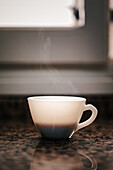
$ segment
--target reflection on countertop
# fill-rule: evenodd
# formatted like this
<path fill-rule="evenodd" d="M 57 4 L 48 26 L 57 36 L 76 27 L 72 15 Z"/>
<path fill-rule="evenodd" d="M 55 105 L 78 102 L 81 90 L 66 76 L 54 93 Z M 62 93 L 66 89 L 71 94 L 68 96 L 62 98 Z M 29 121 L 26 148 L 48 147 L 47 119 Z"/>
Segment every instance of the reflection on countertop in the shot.
<path fill-rule="evenodd" d="M 43 170 L 47 169 L 51 170 L 55 169 L 64 170 L 75 169 L 79 170 L 84 169 L 92 169 L 96 170 L 97 168 L 97 163 L 94 157 L 87 151 L 83 149 L 78 149 L 78 148 L 74 142 L 73 139 L 65 140 L 51 140 L 41 139 L 34 153 L 32 161 L 30 165 L 30 170 L 32 170 L 43 169 Z"/>
<path fill-rule="evenodd" d="M 67 140 L 53 140 L 41 139 L 38 135 L 37 131 L 32 123 L 27 124 L 20 122 L 1 122 L 0 125 L 0 170 L 38 170 L 42 169 L 47 170 L 51 169 L 58 170 L 62 169 L 67 170 L 65 169 L 72 170 L 81 170 L 94 169 L 105 170 L 103 169 L 112 170 L 113 168 L 113 120 L 99 121 L 96 120 L 93 124 L 75 133 L 71 139 Z"/>

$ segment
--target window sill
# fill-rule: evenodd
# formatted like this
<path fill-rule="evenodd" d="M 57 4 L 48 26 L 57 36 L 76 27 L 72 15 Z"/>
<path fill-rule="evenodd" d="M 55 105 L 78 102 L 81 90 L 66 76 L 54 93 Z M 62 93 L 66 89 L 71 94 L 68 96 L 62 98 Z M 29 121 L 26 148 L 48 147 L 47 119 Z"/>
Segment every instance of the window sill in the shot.
<path fill-rule="evenodd" d="M 91 65 L 78 66 L 70 68 L 66 68 L 66 66 L 59 68 L 51 66 L 49 67 L 46 66 L 45 68 L 40 66 L 39 69 L 35 64 L 33 68 L 29 66 L 25 67 L 22 68 L 22 64 L 20 68 L 19 67 L 19 66 L 15 68 L 13 67 L 9 68 L 1 67 L 0 74 L 0 95 L 42 95 L 47 94 L 68 95 L 84 95 L 89 94 L 93 95 L 104 94 L 113 94 L 113 63 L 111 62 L 110 64 L 106 65 L 95 66 L 91 67 Z"/>

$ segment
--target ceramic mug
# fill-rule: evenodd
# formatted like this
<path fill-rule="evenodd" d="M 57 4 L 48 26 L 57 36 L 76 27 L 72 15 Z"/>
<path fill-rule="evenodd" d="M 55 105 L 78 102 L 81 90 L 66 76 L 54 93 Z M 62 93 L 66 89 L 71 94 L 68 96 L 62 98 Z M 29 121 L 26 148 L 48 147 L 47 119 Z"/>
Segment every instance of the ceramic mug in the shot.
<path fill-rule="evenodd" d="M 82 128 L 87 126 L 92 123 L 95 119 L 97 115 L 97 110 L 94 106 L 90 104 L 86 105 L 86 99 L 81 97 L 61 96 L 37 96 L 33 97 L 28 97 L 28 102 L 33 121 L 39 132 L 42 137 L 54 139 L 60 139 L 69 138 L 77 131 Z M 91 110 L 93 112 L 92 113 L 91 117 L 87 120 L 81 123 L 79 123 L 83 113 L 83 112 L 87 110 Z"/>

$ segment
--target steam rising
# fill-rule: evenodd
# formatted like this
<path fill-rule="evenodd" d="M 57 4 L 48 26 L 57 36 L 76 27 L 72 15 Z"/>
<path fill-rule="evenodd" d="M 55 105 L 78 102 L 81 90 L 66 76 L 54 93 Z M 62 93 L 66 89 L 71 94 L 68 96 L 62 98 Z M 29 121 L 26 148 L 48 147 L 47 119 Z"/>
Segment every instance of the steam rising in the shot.
<path fill-rule="evenodd" d="M 43 62 L 44 63 L 40 63 L 40 70 L 42 71 L 46 71 L 46 75 L 44 75 L 44 80 L 47 80 L 45 81 L 49 83 L 47 84 L 45 84 L 43 91 L 44 93 L 64 95 L 62 94 L 73 94 L 78 93 L 78 91 L 76 87 L 75 88 L 75 83 L 71 80 L 70 76 L 67 76 L 66 73 L 67 70 L 65 69 L 66 70 L 60 69 L 62 70 L 57 69 L 52 65 L 51 61 L 51 57 L 55 57 L 53 56 L 52 55 L 52 49 L 54 44 L 52 44 L 52 33 L 51 35 L 47 34 L 48 33 L 44 31 L 40 31 L 38 34 L 38 37 L 40 41 L 40 51 L 39 51 L 41 59 Z"/>

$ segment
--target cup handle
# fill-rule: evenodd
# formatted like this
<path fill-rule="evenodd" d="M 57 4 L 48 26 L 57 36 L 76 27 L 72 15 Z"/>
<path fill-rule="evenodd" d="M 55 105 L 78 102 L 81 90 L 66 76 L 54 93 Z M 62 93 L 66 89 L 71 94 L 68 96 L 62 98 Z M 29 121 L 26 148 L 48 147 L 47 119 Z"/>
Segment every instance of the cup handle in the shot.
<path fill-rule="evenodd" d="M 98 110 L 97 112 L 97 110 L 93 105 L 89 104 L 87 105 L 85 105 L 83 109 L 83 112 L 87 110 L 91 110 L 92 112 L 92 113 L 91 117 L 87 120 L 83 122 L 78 124 L 78 126 L 76 130 L 77 131 L 80 129 L 89 125 L 94 121 L 97 115 Z"/>

